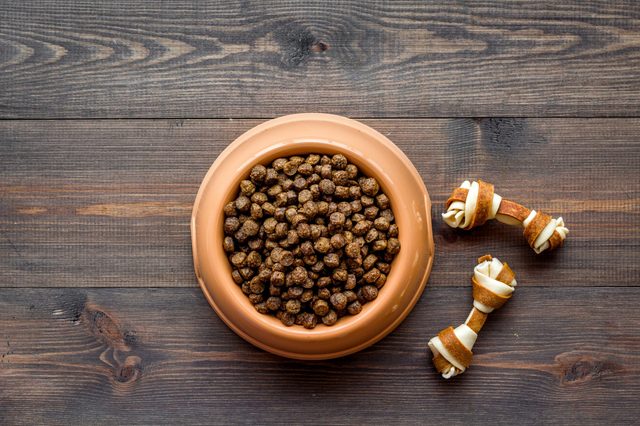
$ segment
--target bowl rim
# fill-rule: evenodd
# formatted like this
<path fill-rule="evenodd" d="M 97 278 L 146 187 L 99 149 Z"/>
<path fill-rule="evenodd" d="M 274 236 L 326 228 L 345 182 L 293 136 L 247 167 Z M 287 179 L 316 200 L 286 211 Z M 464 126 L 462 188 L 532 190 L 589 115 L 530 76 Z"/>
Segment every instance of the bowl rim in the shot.
<path fill-rule="evenodd" d="M 248 130 L 239 136 L 221 152 L 210 167 L 202 181 L 195 199 L 191 219 L 192 250 L 195 272 L 199 285 L 211 307 L 229 328 L 248 342 L 271 353 L 294 359 L 329 359 L 351 354 L 371 345 L 383 338 L 399 325 L 411 311 L 421 296 L 426 285 L 433 263 L 435 254 L 430 212 L 431 205 L 428 192 L 420 175 L 405 154 L 392 142 L 379 132 L 364 124 L 354 120 L 331 114 L 304 113 L 289 115 L 266 121 Z M 274 127 L 291 122 L 303 122 L 309 120 L 330 122 L 347 126 L 363 132 L 392 151 L 402 162 L 425 197 L 424 204 L 426 216 L 426 230 L 430 238 L 426 245 L 429 250 L 428 260 L 420 277 L 420 283 L 409 302 L 405 304 L 401 313 L 390 322 L 373 338 L 344 350 L 320 354 L 298 353 L 280 349 L 263 342 L 241 329 L 225 314 L 225 310 L 218 306 L 211 293 L 211 289 L 206 285 L 201 269 L 197 237 L 197 218 L 206 189 L 219 166 L 240 146 L 255 136 Z M 270 315 L 268 321 L 277 326 L 272 331 L 304 338 L 317 338 L 323 335 L 331 336 L 350 328 L 367 319 L 363 312 L 357 316 L 349 317 L 349 322 L 329 327 L 322 325 L 312 331 L 298 327 L 286 327 Z M 260 322 L 267 316 L 253 310 L 254 317 Z M 369 169 L 375 162 L 363 157 L 360 162 L 364 162 Z M 264 159 L 267 149 L 263 149 L 256 158 Z M 304 140 L 299 143 L 302 152 L 311 152 L 308 148 L 304 149 Z M 344 144 L 343 150 L 354 152 L 348 144 Z M 385 192 L 392 198 L 392 194 L 395 190 L 387 188 Z M 228 275 L 228 281 L 237 286 Z M 368 172 L 377 177 L 377 172 Z M 233 187 L 229 191 L 236 192 Z M 370 305 L 366 304 L 365 309 Z"/>

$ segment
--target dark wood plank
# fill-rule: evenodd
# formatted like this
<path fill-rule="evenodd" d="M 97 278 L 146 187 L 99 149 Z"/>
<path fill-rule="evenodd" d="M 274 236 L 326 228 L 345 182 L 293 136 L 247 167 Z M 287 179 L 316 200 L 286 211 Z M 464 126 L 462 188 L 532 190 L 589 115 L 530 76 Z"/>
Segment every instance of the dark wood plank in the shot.
<path fill-rule="evenodd" d="M 0 301 L 0 415 L 4 424 L 77 423 L 141 423 L 148 424 L 184 422 L 219 423 L 367 423 L 374 419 L 382 423 L 432 423 L 436 424 L 503 423 L 630 424 L 640 416 L 637 399 L 640 388 L 639 291 L 631 288 L 532 288 L 523 283 L 507 306 L 491 315 L 476 344 L 474 364 L 464 375 L 445 383 L 432 368 L 426 352 L 426 340 L 443 327 L 463 321 L 470 307 L 470 289 L 428 288 L 413 313 L 394 333 L 369 349 L 342 359 L 319 362 L 291 361 L 262 352 L 238 338 L 211 311 L 198 289 L 3 289 Z"/>
<path fill-rule="evenodd" d="M 0 118 L 157 117 L 265 117 L 303 111 L 333 112 L 358 117 L 586 116 L 640 116 L 640 4 L 632 0 L 605 0 L 549 2 L 492 0 L 481 2 L 363 2 L 356 0 L 333 2 L 258 1 L 252 2 L 205 2 L 194 0 L 103 2 L 99 5 L 89 0 L 57 1 L 43 2 L 5 1 L 0 12 Z"/>
<path fill-rule="evenodd" d="M 637 261 L 640 231 L 640 176 L 636 170 L 640 161 L 640 119 L 490 119 L 486 120 L 371 120 L 365 122 L 386 134 L 405 151 L 423 177 L 432 197 L 437 256 L 431 280 L 432 286 L 467 286 L 466 273 L 479 255 L 489 252 L 507 259 L 528 286 L 637 286 L 640 279 L 640 266 Z M 106 286 L 195 286 L 190 251 L 189 219 L 197 188 L 208 167 L 226 145 L 258 120 L 111 120 L 102 121 L 0 121 L 0 233 L 0 287 L 64 286 L 69 287 Z M 469 233 L 449 229 L 440 219 L 444 201 L 455 186 L 468 177 L 493 181 L 499 194 L 565 218 L 571 230 L 566 246 L 552 255 L 534 256 L 518 229 L 493 223 Z"/>

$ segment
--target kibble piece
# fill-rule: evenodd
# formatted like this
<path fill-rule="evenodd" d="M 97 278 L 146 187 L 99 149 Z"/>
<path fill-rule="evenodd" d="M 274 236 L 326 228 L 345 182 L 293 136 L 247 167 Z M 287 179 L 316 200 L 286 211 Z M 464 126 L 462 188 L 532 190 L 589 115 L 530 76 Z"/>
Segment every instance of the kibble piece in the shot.
<path fill-rule="evenodd" d="M 364 238 L 366 243 L 370 243 L 378 239 L 379 235 L 378 231 L 375 229 L 370 229 L 366 234 Z"/>
<path fill-rule="evenodd" d="M 305 256 L 310 256 L 314 254 L 315 252 L 313 246 L 313 244 L 309 241 L 304 241 L 300 246 L 301 253 Z"/>
<path fill-rule="evenodd" d="M 341 199 L 345 199 L 349 197 L 349 188 L 346 186 L 342 186 L 338 185 L 337 187 L 336 185 L 335 191 L 334 193 L 337 198 Z"/>
<path fill-rule="evenodd" d="M 387 233 L 388 236 L 391 237 L 397 237 L 399 233 L 397 224 L 391 224 Z"/>
<path fill-rule="evenodd" d="M 361 291 L 362 293 L 362 297 L 367 301 L 371 301 L 378 297 L 378 290 L 375 286 L 369 285 L 367 285 L 362 287 Z"/>
<path fill-rule="evenodd" d="M 318 164 L 320 160 L 320 155 L 316 154 L 311 154 L 306 157 L 305 162 L 309 164 L 314 165 Z"/>
<path fill-rule="evenodd" d="M 345 249 L 345 253 L 348 257 L 352 258 L 356 258 L 360 256 L 360 246 L 359 244 L 355 242 L 351 242 L 346 245 Z"/>
<path fill-rule="evenodd" d="M 387 252 L 392 255 L 393 255 L 397 254 L 400 250 L 400 241 L 396 238 L 390 238 L 387 242 Z"/>
<path fill-rule="evenodd" d="M 236 284 L 241 284 L 244 280 L 239 271 L 237 270 L 233 270 L 232 273 L 232 278 Z"/>
<path fill-rule="evenodd" d="M 323 259 L 324 264 L 330 268 L 335 268 L 339 266 L 340 264 L 340 260 L 339 256 L 335 253 L 330 253 L 326 255 L 325 255 Z"/>
<path fill-rule="evenodd" d="M 250 288 L 252 293 L 256 294 L 260 294 L 264 292 L 265 287 L 263 282 L 256 276 L 251 279 L 250 284 Z"/>
<path fill-rule="evenodd" d="M 267 185 L 272 185 L 278 182 L 278 172 L 272 168 L 267 168 L 267 173 L 264 182 Z"/>
<path fill-rule="evenodd" d="M 266 202 L 268 201 L 268 197 L 266 193 L 262 192 L 255 192 L 250 198 L 253 204 L 254 203 L 259 205 L 260 206 Z"/>
<path fill-rule="evenodd" d="M 389 199 L 386 194 L 383 193 L 376 196 L 376 203 L 380 209 L 385 210 L 383 209 L 387 209 L 390 207 L 390 203 Z"/>
<path fill-rule="evenodd" d="M 323 300 L 329 300 L 331 293 L 329 289 L 325 287 L 326 288 L 320 288 L 317 293 L 318 297 L 319 298 Z"/>
<path fill-rule="evenodd" d="M 378 262 L 376 265 L 376 266 L 381 272 L 385 274 L 389 274 L 390 270 L 390 266 L 388 263 L 384 262 Z"/>
<path fill-rule="evenodd" d="M 378 259 L 377 255 L 371 254 L 370 254 L 364 258 L 362 265 L 363 268 L 368 271 L 369 270 L 374 266 Z"/>
<path fill-rule="evenodd" d="M 267 169 L 265 166 L 261 165 L 255 165 L 251 170 L 250 174 L 250 178 L 254 183 L 258 184 L 263 183 L 266 177 L 267 173 Z"/>
<path fill-rule="evenodd" d="M 368 232 L 371 227 L 372 223 L 368 220 L 364 220 L 357 223 L 353 226 L 352 231 L 354 234 L 359 236 L 364 235 Z"/>
<path fill-rule="evenodd" d="M 372 246 L 372 250 L 377 251 L 382 251 L 387 249 L 388 244 L 387 240 L 377 240 L 373 242 Z"/>
<path fill-rule="evenodd" d="M 389 229 L 390 225 L 390 223 L 388 219 L 384 217 L 380 217 L 376 218 L 374 222 L 374 227 L 378 230 L 384 232 L 385 232 Z"/>
<path fill-rule="evenodd" d="M 291 314 L 296 314 L 300 312 L 301 307 L 301 303 L 299 300 L 295 299 L 291 299 L 286 302 L 285 306 L 286 312 L 290 313 Z"/>
<path fill-rule="evenodd" d="M 272 167 L 277 171 L 282 171 L 284 167 L 288 160 L 285 158 L 278 158 L 272 162 Z"/>
<path fill-rule="evenodd" d="M 312 173 L 311 175 L 306 178 L 307 182 L 310 186 L 315 184 L 319 183 L 322 178 L 316 173 Z"/>
<path fill-rule="evenodd" d="M 341 170 L 345 168 L 347 166 L 348 162 L 347 158 L 344 155 L 340 154 L 335 154 L 331 159 L 331 164 L 333 168 Z"/>
<path fill-rule="evenodd" d="M 254 183 L 250 180 L 242 180 L 240 183 L 240 190 L 242 194 L 246 196 L 250 196 L 255 192 L 256 188 Z"/>
<path fill-rule="evenodd" d="M 379 185 L 376 179 L 371 177 L 363 179 L 363 180 L 360 186 L 361 186 L 363 193 L 364 193 L 369 196 L 375 196 L 379 191 Z"/>
<path fill-rule="evenodd" d="M 331 195 L 335 193 L 336 187 L 335 183 L 328 179 L 324 179 L 320 181 L 318 185 L 321 193 L 327 195 Z"/>
<path fill-rule="evenodd" d="M 299 299 L 302 303 L 306 303 L 309 302 L 314 296 L 314 292 L 310 289 L 305 289 Z"/>
<path fill-rule="evenodd" d="M 269 202 L 264 202 L 266 203 L 263 203 L 261 207 L 262 207 L 264 213 L 268 215 L 273 216 L 276 210 L 276 208 L 273 204 Z"/>
<path fill-rule="evenodd" d="M 315 314 L 306 312 L 299 315 L 302 315 L 302 320 L 301 324 L 304 328 L 308 329 L 312 329 L 316 327 L 317 323 L 317 318 Z"/>
<path fill-rule="evenodd" d="M 335 292 L 337 293 L 332 294 L 330 298 L 330 302 L 336 310 L 340 311 L 346 308 L 347 306 L 347 298 L 344 294 L 340 292 Z"/>
<path fill-rule="evenodd" d="M 384 274 L 382 272 L 377 280 L 376 280 L 375 284 L 378 289 L 382 288 L 386 282 L 387 278 L 388 277 Z"/>
<path fill-rule="evenodd" d="M 288 176 L 292 176 L 296 174 L 297 172 L 298 166 L 295 161 L 290 160 L 285 163 L 283 167 L 283 172 Z"/>
<path fill-rule="evenodd" d="M 348 305 L 347 310 L 350 315 L 355 315 L 359 314 L 362 310 L 362 306 L 360 302 L 356 300 L 357 301 L 354 301 Z"/>
<path fill-rule="evenodd" d="M 245 267 L 241 268 L 240 267 L 239 271 L 242 277 L 246 280 L 248 280 L 253 277 L 254 273 L 254 272 L 251 268 Z"/>
<path fill-rule="evenodd" d="M 272 197 L 273 198 L 282 193 L 284 189 L 282 187 L 280 184 L 276 184 L 267 189 L 267 193 L 268 197 Z"/>
<path fill-rule="evenodd" d="M 266 219 L 263 223 L 263 227 L 266 233 L 269 234 L 274 233 L 278 222 L 275 218 L 271 217 Z"/>
<path fill-rule="evenodd" d="M 308 176 L 312 174 L 313 172 L 313 167 L 312 165 L 307 163 L 302 163 L 304 164 L 299 165 L 297 169 L 297 172 L 304 176 Z"/>
<path fill-rule="evenodd" d="M 343 170 L 337 170 L 332 172 L 332 181 L 337 185 L 346 186 L 349 180 L 349 178 L 347 172 Z"/>
<path fill-rule="evenodd" d="M 374 220 L 377 216 L 379 211 L 378 207 L 374 206 L 369 206 L 364 209 L 364 215 L 366 219 L 370 220 Z"/>
<path fill-rule="evenodd" d="M 350 303 L 358 299 L 356 293 L 350 290 L 346 290 L 342 293 L 346 296 L 347 300 L 347 303 Z"/>
<path fill-rule="evenodd" d="M 337 250 L 343 248 L 347 243 L 346 239 L 345 239 L 344 235 L 339 233 L 340 234 L 335 234 L 331 237 L 330 242 L 331 246 L 335 249 Z"/>
<path fill-rule="evenodd" d="M 363 280 L 368 283 L 371 284 L 375 283 L 379 277 L 380 276 L 380 272 L 377 268 L 373 268 L 367 272 L 363 275 Z"/>
<path fill-rule="evenodd" d="M 254 307 L 259 313 L 264 314 L 268 313 L 269 311 L 268 307 L 267 307 L 266 303 L 262 302 L 260 303 L 256 303 L 254 306 Z"/>
<path fill-rule="evenodd" d="M 319 299 L 313 303 L 313 304 L 312 308 L 315 314 L 319 315 L 320 317 L 324 316 L 328 313 L 330 309 L 329 305 L 325 300 Z"/>
<path fill-rule="evenodd" d="M 307 239 L 311 238 L 311 228 L 309 224 L 305 222 L 301 222 L 296 225 L 296 230 L 298 234 L 299 237 L 303 239 Z"/>
<path fill-rule="evenodd" d="M 344 288 L 347 290 L 351 290 L 355 288 L 357 284 L 357 279 L 355 274 L 351 273 L 352 274 L 348 274 L 346 284 L 345 282 Z"/>
<path fill-rule="evenodd" d="M 295 315 L 289 313 L 284 311 L 278 311 L 276 315 L 279 320 L 286 326 L 290 326 L 294 325 L 295 319 Z"/>
<path fill-rule="evenodd" d="M 228 217 L 225 219 L 224 226 L 224 230 L 225 234 L 230 235 L 231 235 L 238 230 L 240 226 L 240 222 L 238 218 L 236 217 Z"/>
<path fill-rule="evenodd" d="M 348 278 L 348 274 L 347 270 L 342 268 L 338 268 L 333 271 L 332 275 L 332 279 L 337 282 L 346 282 Z"/>
<path fill-rule="evenodd" d="M 332 281 L 330 277 L 320 277 L 317 281 L 316 283 L 317 287 L 322 288 L 324 288 L 332 284 Z"/>
<path fill-rule="evenodd" d="M 329 311 L 326 315 L 322 316 L 322 321 L 326 326 L 330 326 L 334 325 L 337 321 L 338 317 L 335 311 L 331 310 L 329 310 Z"/>
<path fill-rule="evenodd" d="M 299 176 L 295 178 L 293 182 L 293 185 L 296 190 L 300 191 L 306 188 L 307 186 L 307 180 L 301 176 Z"/>
<path fill-rule="evenodd" d="M 247 256 L 245 260 L 245 264 L 249 267 L 254 268 L 254 269 L 259 267 L 262 261 L 262 258 L 260 254 L 256 251 L 251 251 Z"/>
<path fill-rule="evenodd" d="M 328 253 L 331 248 L 331 244 L 329 239 L 325 237 L 320 237 L 315 241 L 314 245 L 314 249 L 318 252 L 323 254 Z"/>
<path fill-rule="evenodd" d="M 230 217 L 235 216 L 237 215 L 237 211 L 235 206 L 235 202 L 231 201 L 224 206 L 223 211 L 226 217 Z"/>
<path fill-rule="evenodd" d="M 299 266 L 295 268 L 294 269 L 291 273 L 293 283 L 297 284 L 301 284 L 305 282 L 307 279 L 307 271 L 304 267 L 300 266 Z"/>
<path fill-rule="evenodd" d="M 318 261 L 318 259 L 316 255 L 314 254 L 303 257 L 303 260 L 306 265 L 311 266 L 315 265 Z"/>
<path fill-rule="evenodd" d="M 395 218 L 393 213 L 391 209 L 385 209 L 380 212 L 380 216 L 385 218 L 389 223 L 393 222 Z"/>
<path fill-rule="evenodd" d="M 357 166 L 353 164 L 348 164 L 345 168 L 345 172 L 346 170 L 348 174 L 350 179 L 355 179 L 358 174 L 359 171 Z"/>
<path fill-rule="evenodd" d="M 265 303 L 267 308 L 272 311 L 276 311 L 276 310 L 280 309 L 281 303 L 281 299 L 278 297 L 269 297 L 266 301 Z"/>
<path fill-rule="evenodd" d="M 285 278 L 284 272 L 280 271 L 274 271 L 271 275 L 271 285 L 278 287 L 284 285 L 284 276 Z"/>
<path fill-rule="evenodd" d="M 247 255 L 243 252 L 236 252 L 231 256 L 230 260 L 232 264 L 236 267 L 241 267 L 244 263 L 246 259 Z"/>
<path fill-rule="evenodd" d="M 250 214 L 253 220 L 261 219 L 263 216 L 263 211 L 261 207 L 261 206 L 256 203 L 252 203 L 250 210 Z"/>
<path fill-rule="evenodd" d="M 235 201 L 235 206 L 237 210 L 241 212 L 245 212 L 249 211 L 251 203 L 250 199 L 246 196 L 244 195 L 240 195 Z"/>
<path fill-rule="evenodd" d="M 283 251 L 280 259 L 280 263 L 284 266 L 287 267 L 292 265 L 294 260 L 294 258 L 293 254 L 289 251 L 285 250 L 286 251 Z"/>
<path fill-rule="evenodd" d="M 336 226 L 343 226 L 345 223 L 346 218 L 344 214 L 340 212 L 336 211 L 330 215 L 330 224 Z"/>
<path fill-rule="evenodd" d="M 369 197 L 365 195 L 363 195 L 360 199 L 362 206 L 366 208 L 367 207 L 372 206 L 374 203 L 374 198 Z"/>

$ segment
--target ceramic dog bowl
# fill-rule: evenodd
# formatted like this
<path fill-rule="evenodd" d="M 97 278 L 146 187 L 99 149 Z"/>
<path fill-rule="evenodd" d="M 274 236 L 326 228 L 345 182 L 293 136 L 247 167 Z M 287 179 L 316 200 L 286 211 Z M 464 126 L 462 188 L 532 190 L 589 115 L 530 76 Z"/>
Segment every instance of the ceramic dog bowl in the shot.
<path fill-rule="evenodd" d="M 380 340 L 401 323 L 419 299 L 428 279 L 434 256 L 434 247 L 430 215 L 431 202 L 421 178 L 408 158 L 386 137 L 364 124 L 340 116 L 310 113 L 290 115 L 265 122 L 241 135 L 219 155 L 204 178 L 195 201 L 191 222 L 192 243 L 195 273 L 206 298 L 219 316 L 235 333 L 254 345 L 275 354 L 296 359 L 325 359 L 339 357 L 356 352 Z M 258 313 L 231 277 L 231 269 L 223 249 L 223 206 L 236 196 L 239 182 L 247 177 L 251 167 L 257 164 L 266 164 L 279 157 L 307 153 L 342 153 L 366 174 L 375 177 L 390 200 L 399 230 L 401 250 L 393 262 L 385 285 L 376 300 L 365 305 L 359 315 L 342 317 L 335 325 L 329 327 L 322 324 L 311 330 L 298 326 L 287 327 L 274 317 Z"/>

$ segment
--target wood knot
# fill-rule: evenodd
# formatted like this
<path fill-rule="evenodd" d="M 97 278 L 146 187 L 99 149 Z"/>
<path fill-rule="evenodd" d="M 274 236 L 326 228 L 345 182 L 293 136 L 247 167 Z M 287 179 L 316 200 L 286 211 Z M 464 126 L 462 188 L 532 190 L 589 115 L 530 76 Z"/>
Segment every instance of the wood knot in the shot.
<path fill-rule="evenodd" d="M 562 384 L 575 384 L 587 382 L 605 375 L 614 373 L 621 370 L 621 366 L 617 363 L 611 360 L 602 360 L 590 355 L 570 354 L 561 354 L 556 357 L 556 361 L 559 366 L 559 379 Z"/>
<path fill-rule="evenodd" d="M 134 343 L 136 339 L 135 333 L 128 331 L 122 331 L 116 320 L 107 313 L 93 305 L 87 303 L 81 317 L 83 321 L 94 336 L 108 346 L 119 350 L 130 351 L 129 344 Z"/>
<path fill-rule="evenodd" d="M 320 53 L 325 51 L 329 49 L 329 45 L 321 41 L 318 41 L 311 46 L 311 51 L 316 53 Z"/>
<path fill-rule="evenodd" d="M 284 25 L 277 30 L 274 35 L 276 41 L 280 48 L 281 56 L 281 64 L 285 68 L 289 69 L 297 67 L 301 65 L 314 53 L 322 52 L 328 50 L 328 45 L 322 41 L 318 41 L 309 29 L 298 23 L 293 22 Z"/>
<path fill-rule="evenodd" d="M 130 383 L 136 381 L 141 375 L 141 359 L 136 356 L 128 356 L 122 365 L 115 369 L 114 376 L 115 381 L 119 383 Z"/>

